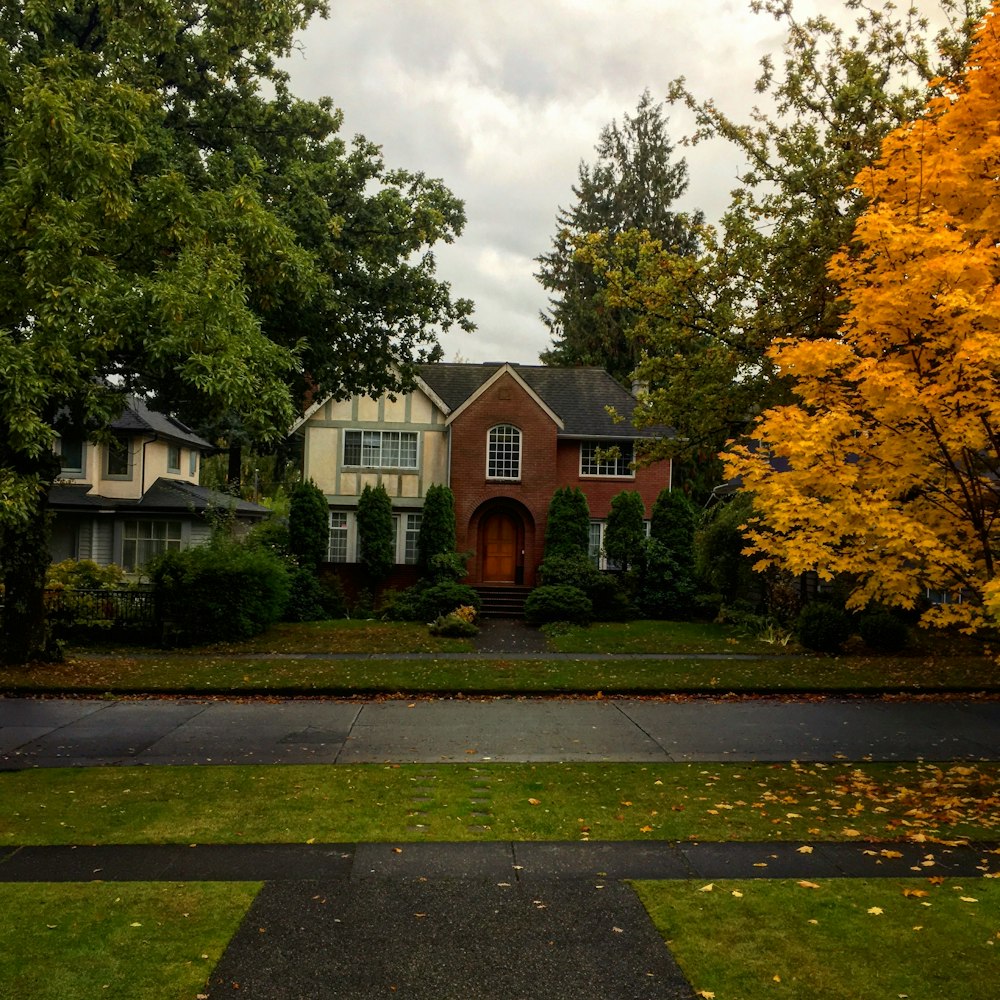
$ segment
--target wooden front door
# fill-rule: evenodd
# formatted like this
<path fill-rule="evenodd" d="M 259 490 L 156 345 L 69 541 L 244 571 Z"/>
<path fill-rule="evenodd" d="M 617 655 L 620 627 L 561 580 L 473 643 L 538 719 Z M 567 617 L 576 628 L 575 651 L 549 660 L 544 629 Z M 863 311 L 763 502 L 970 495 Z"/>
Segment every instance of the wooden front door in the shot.
<path fill-rule="evenodd" d="M 488 582 L 513 583 L 515 580 L 518 550 L 518 525 L 511 515 L 503 513 L 495 513 L 488 518 L 483 528 L 483 581 Z"/>

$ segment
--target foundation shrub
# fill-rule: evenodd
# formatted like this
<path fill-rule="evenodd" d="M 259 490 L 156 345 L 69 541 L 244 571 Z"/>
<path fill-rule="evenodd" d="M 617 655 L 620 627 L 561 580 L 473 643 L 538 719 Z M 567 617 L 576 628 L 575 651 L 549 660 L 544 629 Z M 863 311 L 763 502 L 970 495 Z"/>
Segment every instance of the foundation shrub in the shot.
<path fill-rule="evenodd" d="M 589 624 L 593 616 L 592 602 L 585 592 L 576 587 L 567 585 L 544 585 L 535 589 L 527 598 L 525 604 L 525 619 L 530 624 L 539 625 L 557 621 L 567 621 L 579 624 Z"/>

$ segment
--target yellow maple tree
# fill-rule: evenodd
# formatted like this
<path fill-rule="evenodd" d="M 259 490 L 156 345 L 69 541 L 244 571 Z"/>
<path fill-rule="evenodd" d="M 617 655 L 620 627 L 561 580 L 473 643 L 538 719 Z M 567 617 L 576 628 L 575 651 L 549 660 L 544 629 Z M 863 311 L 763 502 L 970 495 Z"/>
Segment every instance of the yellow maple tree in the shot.
<path fill-rule="evenodd" d="M 984 607 L 1000 606 L 998 511 L 1000 504 L 1000 92 L 1000 0 L 995 0 L 978 30 L 963 77 L 953 86 L 937 80 L 922 117 L 893 131 L 883 143 L 880 159 L 856 177 L 855 186 L 868 202 L 855 227 L 853 242 L 830 261 L 830 274 L 841 286 L 848 309 L 836 339 L 778 341 L 769 352 L 778 369 L 793 380 L 797 402 L 765 411 L 756 424 L 754 446 L 733 446 L 726 471 L 753 492 L 758 515 L 747 528 L 749 551 L 759 556 L 758 569 L 775 564 L 797 573 L 814 569 L 823 580 L 847 573 L 856 582 L 847 606 L 858 608 L 878 603 L 911 609 L 928 589 L 947 592 L 951 600 L 924 613 L 925 624 L 957 623 L 970 632 L 986 622 Z"/>

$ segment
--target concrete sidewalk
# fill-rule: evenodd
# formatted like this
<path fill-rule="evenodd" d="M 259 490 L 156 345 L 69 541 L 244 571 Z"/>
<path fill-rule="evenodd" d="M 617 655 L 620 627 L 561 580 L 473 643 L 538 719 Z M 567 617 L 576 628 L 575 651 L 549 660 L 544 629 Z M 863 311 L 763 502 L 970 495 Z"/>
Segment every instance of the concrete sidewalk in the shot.
<path fill-rule="evenodd" d="M 155 699 L 141 701 L 0 699 L 0 769 L 90 765 L 279 763 L 633 761 L 780 761 L 1000 759 L 1000 701 L 890 701 L 830 699 L 816 702 L 752 701 L 587 700 L 533 699 L 251 702 Z"/>

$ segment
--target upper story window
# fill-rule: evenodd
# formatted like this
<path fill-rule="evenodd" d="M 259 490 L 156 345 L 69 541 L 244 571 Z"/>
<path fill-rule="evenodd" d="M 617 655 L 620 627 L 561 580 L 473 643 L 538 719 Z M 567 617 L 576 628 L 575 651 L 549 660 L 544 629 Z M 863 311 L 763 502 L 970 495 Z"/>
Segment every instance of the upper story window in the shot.
<path fill-rule="evenodd" d="M 60 475 L 64 477 L 75 478 L 83 477 L 85 473 L 85 444 L 82 438 L 76 438 L 61 436 L 56 443 L 56 451 L 60 458 Z"/>
<path fill-rule="evenodd" d="M 521 431 L 508 423 L 492 427 L 489 432 L 488 448 L 487 478 L 493 479 L 520 480 L 521 442 Z"/>
<path fill-rule="evenodd" d="M 106 450 L 105 474 L 108 478 L 131 479 L 131 450 L 128 438 L 115 436 L 108 443 Z"/>
<path fill-rule="evenodd" d="M 191 449 L 189 453 L 189 475 L 192 477 L 196 477 L 198 473 L 198 453 L 195 449 Z"/>
<path fill-rule="evenodd" d="M 417 433 L 397 431 L 371 431 L 347 430 L 344 434 L 344 465 L 357 467 L 413 469 L 417 469 Z"/>
<path fill-rule="evenodd" d="M 592 476 L 634 478 L 634 471 L 631 467 L 634 456 L 633 444 L 629 441 L 624 441 L 613 444 L 607 442 L 585 441 L 581 443 L 580 476 Z M 617 457 L 608 457 L 607 453 L 613 448 L 617 451 Z"/>
<path fill-rule="evenodd" d="M 167 471 L 173 473 L 179 474 L 181 470 L 181 447 L 176 444 L 169 444 L 167 455 Z"/>

